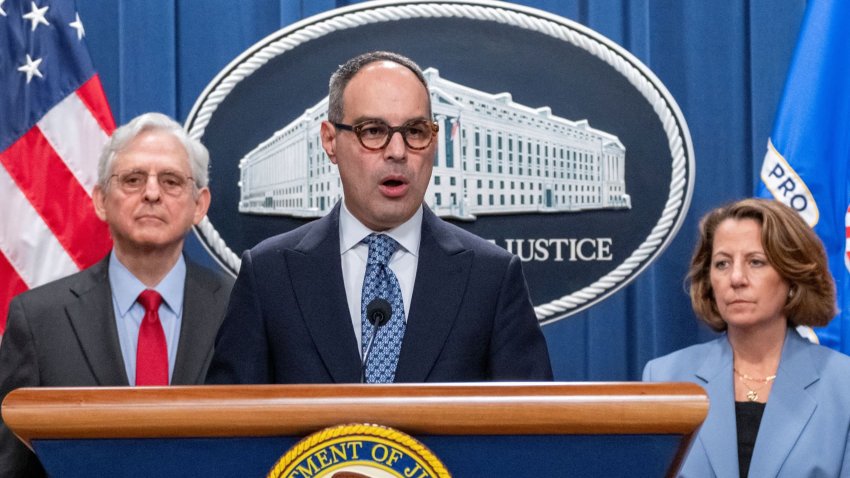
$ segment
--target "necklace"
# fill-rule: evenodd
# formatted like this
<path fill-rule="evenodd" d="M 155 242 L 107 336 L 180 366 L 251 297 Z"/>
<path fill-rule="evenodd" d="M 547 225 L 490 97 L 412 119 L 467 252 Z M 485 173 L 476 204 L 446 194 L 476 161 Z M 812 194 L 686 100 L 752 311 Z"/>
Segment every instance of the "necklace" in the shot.
<path fill-rule="evenodd" d="M 762 389 L 763 387 L 776 379 L 776 374 L 768 376 L 764 378 L 757 378 L 744 374 L 737 370 L 734 366 L 733 370 L 747 390 L 746 397 L 751 402 L 756 402 L 758 399 L 758 391 Z M 747 382 L 759 382 L 761 385 L 752 388 Z"/>

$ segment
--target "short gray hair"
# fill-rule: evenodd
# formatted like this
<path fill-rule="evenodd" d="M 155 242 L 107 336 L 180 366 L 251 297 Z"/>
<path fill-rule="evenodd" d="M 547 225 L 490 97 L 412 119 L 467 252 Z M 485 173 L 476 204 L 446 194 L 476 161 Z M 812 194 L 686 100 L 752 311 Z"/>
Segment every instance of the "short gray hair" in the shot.
<path fill-rule="evenodd" d="M 161 131 L 172 135 L 181 143 L 187 153 L 194 183 L 198 189 L 206 187 L 208 183 L 209 152 L 205 146 L 199 141 L 190 137 L 179 123 L 166 115 L 155 112 L 149 112 L 136 117 L 126 124 L 116 129 L 108 141 L 104 146 L 99 159 L 98 168 L 98 184 L 102 189 L 106 190 L 115 160 L 119 154 L 137 137 L 147 131 Z"/>
<path fill-rule="evenodd" d="M 405 67 L 414 73 L 426 90 L 428 101 L 428 111 L 430 117 L 431 109 L 431 102 L 427 82 L 421 69 L 414 61 L 402 55 L 386 51 L 374 51 L 362 54 L 349 60 L 342 65 L 332 74 L 329 84 L 329 92 L 328 121 L 337 123 L 342 121 L 344 116 L 343 107 L 343 93 L 349 82 L 362 68 L 371 63 L 379 61 L 388 61 L 396 63 Z"/>

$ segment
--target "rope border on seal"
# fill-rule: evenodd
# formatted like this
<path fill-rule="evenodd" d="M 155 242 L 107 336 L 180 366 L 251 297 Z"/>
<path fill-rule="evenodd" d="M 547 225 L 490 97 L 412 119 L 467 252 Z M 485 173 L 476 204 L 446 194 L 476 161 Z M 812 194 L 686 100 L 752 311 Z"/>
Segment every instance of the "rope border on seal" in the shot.
<path fill-rule="evenodd" d="M 386 439 L 407 448 L 413 454 L 425 461 L 430 470 L 424 470 L 440 478 L 452 478 L 445 467 L 428 448 L 409 435 L 389 427 L 373 424 L 346 424 L 323 429 L 304 438 L 286 452 L 275 464 L 266 478 L 279 478 L 296 459 L 312 448 L 323 442 L 342 437 L 351 437 L 362 436 Z"/>
<path fill-rule="evenodd" d="M 348 11 L 313 23 L 303 22 L 278 39 L 236 60 L 227 73 L 200 105 L 196 104 L 187 121 L 191 122 L 190 136 L 200 140 L 215 110 L 235 86 L 275 57 L 309 41 L 320 38 L 332 32 L 371 24 L 418 18 L 462 18 L 491 21 L 516 26 L 561 40 L 581 48 L 606 63 L 622 75 L 646 98 L 661 121 L 673 160 L 669 195 L 659 221 L 638 248 L 615 269 L 586 287 L 534 308 L 541 325 L 566 316 L 554 317 L 565 312 L 577 312 L 590 305 L 591 301 L 611 294 L 626 284 L 626 280 L 638 269 L 648 266 L 647 258 L 667 245 L 685 217 L 679 211 L 690 203 L 693 152 L 688 130 L 683 118 L 672 111 L 678 107 L 666 91 L 662 92 L 639 68 L 603 42 L 591 36 L 592 31 L 567 19 L 554 20 L 555 16 L 544 13 L 535 16 L 532 9 L 495 2 L 479 4 L 442 2 L 392 3 L 384 2 L 366 3 L 343 9 Z M 229 249 L 206 216 L 196 228 L 203 244 L 232 271 L 238 271 L 241 264 L 239 257 Z"/>

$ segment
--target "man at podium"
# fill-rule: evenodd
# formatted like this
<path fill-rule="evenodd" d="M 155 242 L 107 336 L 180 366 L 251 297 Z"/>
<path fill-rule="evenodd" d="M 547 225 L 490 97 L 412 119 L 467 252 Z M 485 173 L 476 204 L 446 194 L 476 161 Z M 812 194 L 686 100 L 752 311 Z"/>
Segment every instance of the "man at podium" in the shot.
<path fill-rule="evenodd" d="M 244 254 L 226 317 L 218 336 L 207 383 L 374 383 L 506 380 L 552 380 L 547 347 L 532 306 L 519 259 L 491 243 L 440 220 L 422 201 L 430 181 L 438 138 L 438 127 L 431 117 L 431 101 L 426 81 L 419 67 L 409 58 L 390 52 L 370 52 L 349 60 L 331 76 L 328 120 L 321 124 L 321 142 L 331 162 L 338 166 L 345 196 L 326 217 L 266 240 Z"/>

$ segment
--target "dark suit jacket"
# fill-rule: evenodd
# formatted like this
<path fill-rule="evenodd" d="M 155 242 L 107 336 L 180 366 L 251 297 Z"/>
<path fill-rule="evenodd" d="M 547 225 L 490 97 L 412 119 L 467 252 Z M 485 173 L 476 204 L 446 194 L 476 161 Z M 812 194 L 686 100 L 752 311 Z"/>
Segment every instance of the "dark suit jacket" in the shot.
<path fill-rule="evenodd" d="M 0 348 L 0 400 L 15 388 L 49 386 L 129 386 L 120 348 L 108 275 L 108 257 L 88 269 L 26 292 L 14 298 L 10 305 L 7 326 Z M 233 280 L 187 261 L 187 269 L 182 322 L 171 384 L 202 384 L 212 356 L 215 336 L 222 319 Z M 0 478 L 43 476 L 43 471 L 35 456 L 0 422 Z"/>
<path fill-rule="evenodd" d="M 850 477 L 850 357 L 807 341 L 798 335 L 794 329 L 788 329 L 775 381 L 772 387 L 758 432 L 749 472 L 750 477 Z M 734 389 L 733 352 L 725 335 L 710 342 L 689 347 L 649 362 L 645 367 L 643 377 L 645 381 L 691 381 L 705 388 L 710 401 L 709 413 L 691 447 L 680 472 L 681 477 L 722 477 L 739 476 Z"/>
<path fill-rule="evenodd" d="M 342 275 L 339 233 L 339 204 L 327 216 L 289 232 L 266 240 L 244 254 L 206 383 L 334 383 L 359 382 L 361 374 L 360 356 L 349 312 Z M 443 221 L 425 207 L 416 279 L 396 374 L 396 382 L 433 382 L 503 380 L 551 380 L 552 376 L 547 347 L 533 311 L 519 259 L 499 247 Z"/>

